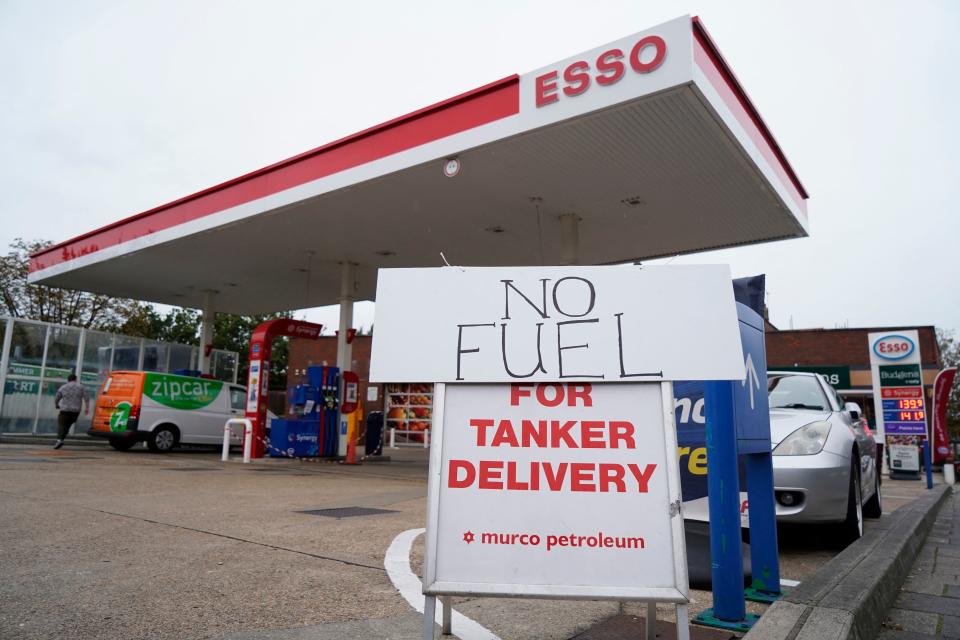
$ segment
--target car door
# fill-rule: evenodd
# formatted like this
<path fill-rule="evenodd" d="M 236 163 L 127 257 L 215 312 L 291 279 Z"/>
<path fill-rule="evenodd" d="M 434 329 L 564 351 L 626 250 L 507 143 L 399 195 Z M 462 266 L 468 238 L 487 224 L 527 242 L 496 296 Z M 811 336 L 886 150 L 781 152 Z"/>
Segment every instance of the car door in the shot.
<path fill-rule="evenodd" d="M 861 492 L 863 498 L 873 495 L 873 489 L 876 485 L 876 460 L 873 441 L 871 437 L 864 428 L 864 423 L 860 418 L 854 419 L 845 406 L 845 402 L 831 385 L 821 375 L 821 382 L 826 389 L 831 402 L 836 406 L 836 413 L 844 424 L 849 427 L 854 435 L 859 457 L 859 462 L 861 478 Z"/>

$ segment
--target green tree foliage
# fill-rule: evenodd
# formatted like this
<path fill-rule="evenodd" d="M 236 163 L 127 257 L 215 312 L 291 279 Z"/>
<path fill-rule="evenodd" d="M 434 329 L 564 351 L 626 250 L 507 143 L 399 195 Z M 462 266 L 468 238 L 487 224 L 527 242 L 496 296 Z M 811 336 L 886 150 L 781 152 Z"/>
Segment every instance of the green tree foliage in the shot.
<path fill-rule="evenodd" d="M 129 335 L 199 346 L 201 312 L 192 309 L 174 308 L 164 314 L 149 306 L 130 318 L 121 326 L 120 331 Z M 244 383 L 247 379 L 249 350 L 252 333 L 262 322 L 278 318 L 290 317 L 288 312 L 244 316 L 231 314 L 217 314 L 215 319 L 213 344 L 214 348 L 238 352 L 238 381 Z M 270 389 L 281 390 L 286 389 L 286 377 L 289 353 L 287 338 L 278 338 L 274 343 L 271 356 Z"/>
<path fill-rule="evenodd" d="M 148 306 L 143 303 L 127 299 L 45 286 L 28 284 L 29 255 L 50 245 L 50 241 L 34 240 L 28 241 L 18 238 L 12 242 L 6 255 L 0 256 L 0 313 L 13 317 L 45 321 L 55 323 L 100 330 L 115 331 L 131 317 L 142 313 Z"/>
<path fill-rule="evenodd" d="M 238 381 L 245 382 L 247 378 L 250 341 L 253 331 L 263 322 L 274 319 L 292 317 L 287 311 L 278 313 L 243 316 L 228 314 L 217 314 L 214 326 L 214 347 L 239 352 Z M 269 374 L 269 389 L 282 390 L 286 388 L 289 351 L 287 338 L 277 338 L 273 344 Z"/>
<path fill-rule="evenodd" d="M 960 366 L 960 341 L 953 330 L 937 329 L 937 338 L 943 367 Z M 960 376 L 952 388 L 947 410 L 947 422 L 951 440 L 960 440 Z"/>
<path fill-rule="evenodd" d="M 154 306 L 146 305 L 119 327 L 120 332 L 128 335 L 192 345 L 198 345 L 200 326 L 200 313 L 196 310 L 181 308 L 174 308 L 166 314 L 161 314 Z"/>

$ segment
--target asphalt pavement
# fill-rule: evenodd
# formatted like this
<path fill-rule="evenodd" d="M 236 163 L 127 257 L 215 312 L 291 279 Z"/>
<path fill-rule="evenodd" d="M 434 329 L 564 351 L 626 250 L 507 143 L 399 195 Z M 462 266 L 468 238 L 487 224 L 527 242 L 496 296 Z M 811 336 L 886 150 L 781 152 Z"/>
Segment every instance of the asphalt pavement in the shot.
<path fill-rule="evenodd" d="M 200 450 L 158 455 L 137 449 L 123 454 L 101 446 L 68 445 L 57 452 L 45 444 L 0 444 L 0 638 L 211 638 L 252 639 L 418 638 L 420 617 L 398 592 L 384 566 L 385 553 L 398 533 L 425 526 L 427 453 L 421 449 L 394 450 L 389 462 L 350 467 L 329 463 L 266 459 L 242 466 L 237 458 L 222 464 L 216 451 Z M 644 605 L 609 602 L 564 602 L 540 600 L 459 599 L 454 608 L 501 638 L 553 640 L 612 638 L 614 631 L 639 624 Z M 801 528 L 781 534 L 781 576 L 801 581 L 838 552 L 826 530 Z M 923 491 L 922 483 L 884 482 L 886 505 L 891 510 Z M 692 591 L 691 615 L 711 606 L 710 592 Z M 420 568 L 423 538 L 414 541 L 409 561 L 415 573 Z M 672 606 L 659 606 L 658 619 L 673 620 Z M 749 610 L 760 614 L 766 606 L 750 603 Z"/>

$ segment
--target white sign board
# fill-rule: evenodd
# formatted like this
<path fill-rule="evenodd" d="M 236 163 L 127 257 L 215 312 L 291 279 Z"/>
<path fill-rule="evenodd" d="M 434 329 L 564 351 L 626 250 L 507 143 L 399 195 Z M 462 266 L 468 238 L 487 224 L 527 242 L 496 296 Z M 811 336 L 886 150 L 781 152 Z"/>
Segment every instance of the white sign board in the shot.
<path fill-rule="evenodd" d="M 919 472 L 920 468 L 919 454 L 917 446 L 913 445 L 892 444 L 888 445 L 890 456 L 890 469 L 894 471 Z"/>
<path fill-rule="evenodd" d="M 743 380 L 744 366 L 735 304 L 728 266 L 652 266 L 570 266 L 566 267 L 385 269 L 379 270 L 370 379 L 374 382 L 481 382 L 580 381 L 607 382 L 679 380 Z M 409 291 L 418 290 L 421 307 L 411 309 Z M 425 309 L 421 301 L 431 300 Z"/>
<path fill-rule="evenodd" d="M 671 383 L 523 384 L 437 385 L 430 467 L 429 509 L 424 591 L 428 594 L 473 594 L 567 598 L 642 599 L 686 603 L 687 579 Z"/>

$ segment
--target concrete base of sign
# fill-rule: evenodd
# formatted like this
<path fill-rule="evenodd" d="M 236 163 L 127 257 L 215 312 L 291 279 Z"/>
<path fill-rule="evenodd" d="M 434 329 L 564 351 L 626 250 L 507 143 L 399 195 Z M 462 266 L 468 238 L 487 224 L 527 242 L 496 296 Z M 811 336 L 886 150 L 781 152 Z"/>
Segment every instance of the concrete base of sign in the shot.
<path fill-rule="evenodd" d="M 918 481 L 922 479 L 919 471 L 901 471 L 891 470 L 889 474 L 889 478 L 895 480 L 914 480 Z"/>
<path fill-rule="evenodd" d="M 692 621 L 695 624 L 714 628 L 718 628 L 732 631 L 742 633 L 749 631 L 760 618 L 757 614 L 745 614 L 745 618 L 741 620 L 731 621 L 721 619 L 714 616 L 712 607 L 694 617 Z"/>
<path fill-rule="evenodd" d="M 744 591 L 744 596 L 746 600 L 756 602 L 770 604 L 778 600 L 783 595 L 782 592 L 773 593 L 761 590 L 751 587 L 747 587 Z"/>

